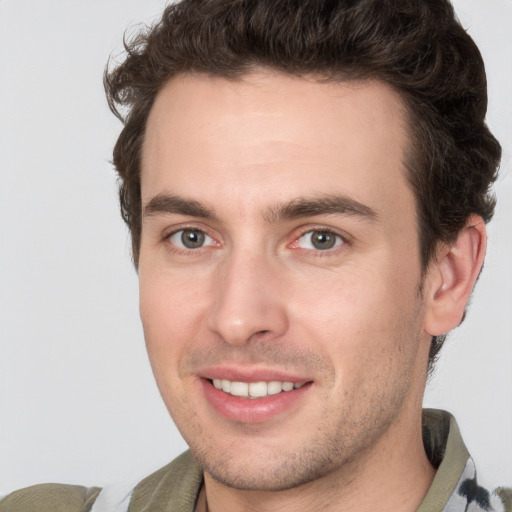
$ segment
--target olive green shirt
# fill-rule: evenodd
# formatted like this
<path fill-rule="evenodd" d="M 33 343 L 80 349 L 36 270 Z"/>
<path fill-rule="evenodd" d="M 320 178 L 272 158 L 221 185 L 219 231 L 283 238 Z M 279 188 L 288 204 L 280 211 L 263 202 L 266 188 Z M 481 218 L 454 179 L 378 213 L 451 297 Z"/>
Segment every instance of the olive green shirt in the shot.
<path fill-rule="evenodd" d="M 492 492 L 477 485 L 474 466 L 462 439 L 457 424 L 451 415 L 443 411 L 425 409 L 423 416 L 423 437 L 426 453 L 437 472 L 431 486 L 417 512 L 512 512 L 512 489 L 499 488 Z M 129 494 L 118 497 L 123 504 L 111 510 L 129 512 L 194 512 L 197 500 L 203 481 L 202 470 L 188 450 L 170 463 L 138 483 Z M 99 487 L 88 488 L 79 486 L 56 484 L 42 484 L 19 490 L 7 495 L 0 503 L 0 512 L 94 512 L 101 500 Z"/>

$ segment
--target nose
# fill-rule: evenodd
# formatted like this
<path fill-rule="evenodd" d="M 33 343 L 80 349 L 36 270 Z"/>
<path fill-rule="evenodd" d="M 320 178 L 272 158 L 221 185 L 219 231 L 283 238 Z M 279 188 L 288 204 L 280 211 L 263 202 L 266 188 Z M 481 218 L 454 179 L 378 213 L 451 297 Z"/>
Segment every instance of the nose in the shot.
<path fill-rule="evenodd" d="M 232 345 L 241 346 L 264 334 L 272 338 L 282 336 L 288 328 L 288 320 L 285 301 L 283 299 L 283 284 L 278 275 L 278 270 L 264 256 L 250 255 L 241 253 L 232 255 L 222 263 L 215 281 L 217 289 L 213 295 L 215 300 L 211 305 L 208 321 L 208 328 L 215 332 L 226 342 Z"/>

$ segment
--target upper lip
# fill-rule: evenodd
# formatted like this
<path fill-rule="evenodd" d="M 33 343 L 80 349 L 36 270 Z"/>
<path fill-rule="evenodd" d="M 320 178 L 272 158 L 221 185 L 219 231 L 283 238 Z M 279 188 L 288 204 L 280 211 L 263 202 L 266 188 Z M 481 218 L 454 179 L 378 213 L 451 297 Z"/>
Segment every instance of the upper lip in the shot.
<path fill-rule="evenodd" d="M 246 367 L 222 366 L 213 366 L 203 369 L 196 374 L 203 379 L 222 379 L 234 382 L 268 382 L 272 381 L 287 382 L 307 382 L 313 380 L 306 376 L 272 368 L 258 367 L 256 366 Z"/>

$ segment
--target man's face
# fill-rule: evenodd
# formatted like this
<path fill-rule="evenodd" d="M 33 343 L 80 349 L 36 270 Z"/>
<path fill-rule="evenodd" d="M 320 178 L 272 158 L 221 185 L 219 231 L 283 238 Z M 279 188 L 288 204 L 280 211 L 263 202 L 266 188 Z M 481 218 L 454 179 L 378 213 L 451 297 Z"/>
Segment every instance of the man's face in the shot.
<path fill-rule="evenodd" d="M 407 142 L 405 116 L 399 96 L 379 82 L 327 84 L 260 70 L 236 82 L 197 74 L 175 78 L 159 93 L 149 118 L 143 151 L 142 174 L 143 225 L 140 258 L 140 308 L 150 360 L 164 401 L 183 436 L 209 476 L 236 488 L 273 490 L 293 487 L 385 452 L 384 447 L 407 436 L 412 411 L 420 411 L 429 338 L 423 329 L 424 303 L 420 290 L 421 275 L 414 197 L 408 185 L 403 162 Z"/>

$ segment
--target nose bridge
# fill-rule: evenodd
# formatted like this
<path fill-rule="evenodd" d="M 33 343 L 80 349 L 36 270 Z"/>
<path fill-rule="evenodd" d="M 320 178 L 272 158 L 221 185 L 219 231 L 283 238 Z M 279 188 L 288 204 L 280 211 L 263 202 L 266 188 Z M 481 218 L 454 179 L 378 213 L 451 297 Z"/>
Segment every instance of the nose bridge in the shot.
<path fill-rule="evenodd" d="M 210 311 L 209 324 L 210 329 L 215 331 L 228 343 L 234 345 L 242 345 L 246 343 L 256 334 L 264 332 L 277 336 L 282 335 L 288 327 L 285 304 L 281 299 L 282 284 L 279 279 L 277 266 L 270 256 L 266 255 L 261 251 L 254 252 L 247 248 L 232 251 L 222 263 L 216 280 L 217 292 Z"/>

